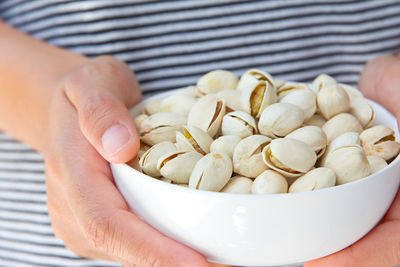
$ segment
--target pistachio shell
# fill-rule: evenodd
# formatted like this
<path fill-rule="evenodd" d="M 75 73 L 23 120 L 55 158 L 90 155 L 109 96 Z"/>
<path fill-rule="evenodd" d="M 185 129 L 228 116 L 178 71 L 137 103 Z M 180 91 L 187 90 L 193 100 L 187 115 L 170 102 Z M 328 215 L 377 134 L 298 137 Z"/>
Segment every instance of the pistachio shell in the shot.
<path fill-rule="evenodd" d="M 253 117 L 245 112 L 241 111 L 234 111 L 236 112 L 231 112 L 227 114 L 223 117 L 221 129 L 223 135 L 236 135 L 242 138 L 252 135 L 257 133 L 257 128 L 256 123 Z"/>
<path fill-rule="evenodd" d="M 288 188 L 288 184 L 286 180 L 282 175 L 275 171 L 271 170 L 266 170 L 258 176 L 256 178 L 253 183 L 251 190 L 252 190 L 252 194 L 272 194 L 287 193 Z"/>
<path fill-rule="evenodd" d="M 270 144 L 265 147 L 262 152 L 263 159 L 265 164 L 272 169 L 288 177 L 297 177 L 309 171 L 313 167 L 315 163 L 317 158 L 315 152 L 312 147 L 307 144 L 298 140 L 287 138 L 282 138 L 278 139 L 275 139 L 270 142 Z"/>
<path fill-rule="evenodd" d="M 183 127 L 183 133 L 176 131 L 176 144 L 178 149 L 186 151 L 195 151 L 204 155 L 210 152 L 210 146 L 213 140 L 206 132 L 195 126 L 188 125 Z"/>
<path fill-rule="evenodd" d="M 275 89 L 272 85 L 265 81 L 259 81 L 258 83 L 251 87 L 242 90 L 241 101 L 242 109 L 249 114 L 257 118 L 259 118 L 264 110 L 266 108 L 270 105 L 276 102 L 277 99 Z"/>
<path fill-rule="evenodd" d="M 188 116 L 188 125 L 196 126 L 206 132 L 212 137 L 216 135 L 221 125 L 223 116 L 225 115 L 225 105 L 223 100 L 219 100 L 215 94 L 208 94 L 208 95 L 201 97 L 192 108 Z"/>
<path fill-rule="evenodd" d="M 302 125 L 304 117 L 303 116 L 303 111 L 296 106 L 292 104 L 286 103 L 275 103 L 266 108 L 262 114 L 259 121 L 258 126 L 260 133 L 264 135 L 268 136 L 272 138 L 283 137 L 292 131 L 296 129 Z"/>
<path fill-rule="evenodd" d="M 246 177 L 240 176 L 236 176 L 231 178 L 221 191 L 222 192 L 226 193 L 241 194 L 250 194 L 253 182 L 252 179 Z"/>
<path fill-rule="evenodd" d="M 333 151 L 339 148 L 343 147 L 352 146 L 356 146 L 361 147 L 360 142 L 359 133 L 355 132 L 345 132 L 334 139 L 329 145 L 326 152 L 328 154 Z"/>
<path fill-rule="evenodd" d="M 174 151 L 164 155 L 160 157 L 157 163 L 157 168 L 160 172 L 162 176 L 171 180 L 176 183 L 188 183 L 191 174 L 193 169 L 196 164 L 202 157 L 201 153 L 196 152 Z"/>
<path fill-rule="evenodd" d="M 232 159 L 234 150 L 237 145 L 241 140 L 241 138 L 235 135 L 225 135 L 220 137 L 213 141 L 210 147 L 210 151 L 213 152 L 223 153 L 227 154 Z"/>
<path fill-rule="evenodd" d="M 163 112 L 171 112 L 179 114 L 186 116 L 188 115 L 191 109 L 197 101 L 194 97 L 184 94 L 174 94 L 172 95 L 167 97 L 162 100 L 160 104 L 160 111 Z"/>
<path fill-rule="evenodd" d="M 242 109 L 241 102 L 241 91 L 235 90 L 224 90 L 217 93 L 217 97 L 220 99 L 223 99 L 225 103 L 227 111 L 228 113 L 228 110 L 233 111 L 241 111 Z"/>
<path fill-rule="evenodd" d="M 344 84 L 339 83 L 339 86 L 343 88 L 349 96 L 351 100 L 355 99 L 356 98 L 363 98 L 363 94 L 357 89 L 351 86 Z"/>
<path fill-rule="evenodd" d="M 385 160 L 389 160 L 397 156 L 400 150 L 400 143 L 396 142 L 396 139 L 394 135 L 394 131 L 390 128 L 382 125 L 378 125 L 365 130 L 360 134 L 361 144 L 365 151 L 366 155 L 374 155 L 382 158 Z"/>
<path fill-rule="evenodd" d="M 336 176 L 333 170 L 323 167 L 319 167 L 321 168 L 316 168 L 311 170 L 299 178 L 291 185 L 289 189 L 289 193 L 300 192 L 310 191 L 314 191 L 319 189 L 331 187 L 335 186 L 336 182 Z"/>
<path fill-rule="evenodd" d="M 137 129 L 140 129 L 141 127 L 142 122 L 147 118 L 148 118 L 148 115 L 144 114 L 141 114 L 139 115 L 134 118 L 134 122 Z"/>
<path fill-rule="evenodd" d="M 160 112 L 160 104 L 162 100 L 160 99 L 153 99 L 155 100 L 147 101 L 143 109 L 143 113 L 147 115 L 151 115 Z"/>
<path fill-rule="evenodd" d="M 317 103 L 319 110 L 324 117 L 329 120 L 329 119 L 338 114 L 349 111 L 350 105 L 350 99 L 347 93 L 341 87 L 336 84 L 329 83 L 320 90 L 317 95 Z"/>
<path fill-rule="evenodd" d="M 172 180 L 169 179 L 164 177 L 160 177 L 162 178 L 159 178 L 159 180 L 170 184 L 172 183 Z"/>
<path fill-rule="evenodd" d="M 297 91 L 306 90 L 311 90 L 311 89 L 307 84 L 303 83 L 292 83 L 290 84 L 286 84 L 283 86 L 279 87 L 279 89 L 277 89 L 277 95 L 279 100 L 280 100 L 284 97 L 290 93 Z"/>
<path fill-rule="evenodd" d="M 359 98 L 353 98 L 351 101 L 350 111 L 349 112 L 358 119 L 363 127 L 366 128 L 370 127 L 375 121 L 375 112 L 373 108 L 368 102 L 366 99 L 358 97 Z"/>
<path fill-rule="evenodd" d="M 314 114 L 316 110 L 316 94 L 311 90 L 294 90 L 294 91 L 287 94 L 279 101 L 282 103 L 289 103 L 295 105 L 304 111 L 304 120 L 307 120 L 311 118 Z"/>
<path fill-rule="evenodd" d="M 370 155 L 366 157 L 368 158 L 367 159 L 371 168 L 371 174 L 375 173 L 384 168 L 388 165 L 386 161 L 383 159 L 377 156 Z"/>
<path fill-rule="evenodd" d="M 319 91 L 328 86 L 335 85 L 337 84 L 336 80 L 332 77 L 326 74 L 321 74 L 315 78 L 312 84 L 312 90 L 316 93 L 318 94 Z"/>
<path fill-rule="evenodd" d="M 228 155 L 221 153 L 213 153 L 208 154 L 199 160 L 195 166 L 190 177 L 189 184 L 189 188 L 219 192 L 228 182 L 232 174 L 232 162 Z"/>
<path fill-rule="evenodd" d="M 295 130 L 286 136 L 286 138 L 289 138 L 298 140 L 303 142 L 311 146 L 314 150 L 318 158 L 323 155 L 327 145 L 327 137 L 323 130 L 319 127 L 315 126 L 305 126 Z"/>
<path fill-rule="evenodd" d="M 326 120 L 322 115 L 318 114 L 314 114 L 312 117 L 304 122 L 304 125 L 312 125 L 317 126 L 322 128 L 322 127 L 326 122 Z"/>
<path fill-rule="evenodd" d="M 197 87 L 193 85 L 189 86 L 188 86 L 177 89 L 178 91 L 177 90 L 176 94 L 181 94 L 190 96 L 195 97 L 196 97 L 196 95 Z"/>
<path fill-rule="evenodd" d="M 334 151 L 339 148 L 346 147 L 354 146 L 361 147 L 360 143 L 359 134 L 356 132 L 347 132 L 340 135 L 333 140 L 329 144 L 324 154 L 321 158 L 319 164 L 320 166 L 324 166 L 326 161 L 327 155 L 333 151 Z"/>
<path fill-rule="evenodd" d="M 371 174 L 371 169 L 365 154 L 362 148 L 357 146 L 351 146 L 349 147 L 345 147 L 339 148 L 332 152 L 327 155 L 325 166 L 331 169 L 335 172 L 337 179 L 337 184 L 339 185 L 354 181 L 363 178 Z"/>
<path fill-rule="evenodd" d="M 274 78 L 275 86 L 278 93 L 279 89 L 286 85 L 286 81 L 279 79 Z"/>
<path fill-rule="evenodd" d="M 236 90 L 243 91 L 250 87 L 253 87 L 261 81 L 264 81 L 270 84 L 272 88 L 276 91 L 275 86 L 275 81 L 269 73 L 256 69 L 250 69 L 243 74 L 240 79 Z"/>
<path fill-rule="evenodd" d="M 186 124 L 186 119 L 183 115 L 167 112 L 160 112 L 152 115 L 147 118 L 142 122 L 140 130 L 140 136 L 141 140 L 147 144 L 152 145 L 159 143 L 163 141 L 168 141 L 175 142 L 175 131 L 181 131 L 183 126 Z"/>
<path fill-rule="evenodd" d="M 142 156 L 139 161 L 139 165 L 143 171 L 145 173 L 153 177 L 157 177 L 162 176 L 157 168 L 157 165 L 159 158 L 168 153 L 176 151 L 176 147 L 175 146 L 172 142 L 166 141 L 157 144 L 153 146 L 145 152 Z"/>
<path fill-rule="evenodd" d="M 142 142 L 140 142 L 140 147 L 137 155 L 139 159 L 140 158 L 141 158 L 144 153 L 150 148 L 150 146 Z"/>
<path fill-rule="evenodd" d="M 262 150 L 271 140 L 270 138 L 262 135 L 252 135 L 240 141 L 236 146 L 233 153 L 233 162 L 234 172 L 247 177 L 254 178 L 268 168 L 263 162 L 262 155 Z"/>
<path fill-rule="evenodd" d="M 338 136 L 344 133 L 349 132 L 354 132 L 361 133 L 363 130 L 363 128 L 357 118 L 356 118 L 352 115 L 348 113 L 342 113 L 335 116 L 330 119 L 324 124 L 322 128 L 326 134 L 328 139 L 328 143 L 329 143 Z"/>
<path fill-rule="evenodd" d="M 198 80 L 197 85 L 198 92 L 203 95 L 212 93 L 216 93 L 223 90 L 231 90 L 236 89 L 238 82 L 238 77 L 233 73 L 229 71 L 223 70 L 214 70 L 204 75 Z"/>

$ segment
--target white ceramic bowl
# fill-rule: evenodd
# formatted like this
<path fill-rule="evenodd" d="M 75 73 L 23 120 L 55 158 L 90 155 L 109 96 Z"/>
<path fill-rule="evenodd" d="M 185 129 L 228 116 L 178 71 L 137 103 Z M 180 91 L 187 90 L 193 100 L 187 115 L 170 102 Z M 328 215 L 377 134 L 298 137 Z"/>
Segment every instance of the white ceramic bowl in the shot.
<path fill-rule="evenodd" d="M 366 178 L 343 185 L 311 192 L 269 195 L 244 195 L 210 192 L 191 189 L 166 183 L 150 177 L 124 164 L 111 164 L 115 181 L 120 191 L 133 211 L 149 224 L 164 234 L 204 254 L 212 262 L 234 265 L 257 266 L 273 266 L 298 263 L 325 256 L 338 251 L 357 241 L 372 229 L 384 215 L 393 200 L 398 189 L 400 178 L 400 160 L 398 156 L 388 167 Z M 396 120 L 388 111 L 378 104 L 372 102 L 376 112 L 376 124 L 383 124 L 395 129 L 397 138 L 399 138 Z M 132 110 L 132 114 L 139 114 L 143 103 Z M 169 92 L 154 97 L 159 98 L 165 97 Z"/>

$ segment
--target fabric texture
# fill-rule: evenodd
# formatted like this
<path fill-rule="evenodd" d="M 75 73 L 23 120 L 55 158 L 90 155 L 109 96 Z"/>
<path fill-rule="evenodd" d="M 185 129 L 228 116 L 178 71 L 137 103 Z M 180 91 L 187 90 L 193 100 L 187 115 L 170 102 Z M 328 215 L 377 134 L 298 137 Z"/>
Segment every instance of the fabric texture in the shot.
<path fill-rule="evenodd" d="M 210 0 L 202 1 L 166 1 L 116 0 L 83 1 L 45 0 L 26 1 L 20 0 L 2 0 L 0 4 L 0 18 L 15 27 L 51 44 L 93 57 L 104 54 L 110 54 L 128 63 L 135 72 L 145 95 L 194 84 L 202 74 L 215 69 L 228 69 L 239 75 L 249 68 L 260 68 L 281 79 L 294 81 L 309 82 L 320 73 L 328 73 L 341 82 L 356 85 L 361 70 L 366 61 L 380 54 L 393 53 L 400 48 L 400 2 L 396 0 L 357 1 L 327 0 L 257 1 Z M 60 240 L 54 237 L 46 208 L 45 179 L 43 157 L 28 146 L 17 142 L 6 134 L 0 134 L 0 266 L 119 266 L 111 263 L 80 258 L 68 251 Z"/>

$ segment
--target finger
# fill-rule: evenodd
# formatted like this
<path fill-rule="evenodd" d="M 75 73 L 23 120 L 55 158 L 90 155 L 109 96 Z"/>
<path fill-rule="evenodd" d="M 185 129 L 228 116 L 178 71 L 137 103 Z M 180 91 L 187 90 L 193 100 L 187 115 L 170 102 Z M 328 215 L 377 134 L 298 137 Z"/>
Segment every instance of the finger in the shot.
<path fill-rule="evenodd" d="M 400 248 L 399 244 L 400 238 L 400 225 L 398 221 L 390 221 L 381 224 L 372 230 L 369 234 L 353 245 L 339 252 L 323 258 L 306 263 L 303 267 L 338 267 L 336 266 L 345 267 L 374 267 L 378 266 L 383 267 L 392 267 L 400 263 L 400 253 L 399 255 Z"/>
<path fill-rule="evenodd" d="M 359 87 L 366 97 L 370 98 L 380 103 L 390 110 L 395 116 L 400 117 L 400 105 L 398 104 L 400 100 L 400 62 L 399 58 L 391 55 L 382 55 L 368 62 L 361 74 L 359 83 Z"/>
<path fill-rule="evenodd" d="M 116 258 L 122 263 L 129 265 L 136 264 L 140 266 L 208 266 L 206 259 L 199 253 L 163 235 L 145 223 L 129 210 L 125 202 L 113 183 L 110 169 L 104 160 L 91 146 L 84 137 L 76 133 L 72 142 L 80 145 L 69 147 L 70 154 L 65 154 L 62 160 L 64 162 L 63 171 L 65 173 L 64 186 L 68 196 L 68 202 L 81 228 L 92 247 Z M 66 122 L 71 128 L 75 127 L 73 109 L 71 114 L 67 114 Z M 78 151 L 85 151 L 85 157 L 77 158 Z"/>
<path fill-rule="evenodd" d="M 136 155 L 139 148 L 139 139 L 132 119 L 127 108 L 140 100 L 140 93 L 138 84 L 133 74 L 126 65 L 116 60 L 105 57 L 93 62 L 83 67 L 75 73 L 70 75 L 64 86 L 65 94 L 69 100 L 76 109 L 78 113 L 80 127 L 84 135 L 102 156 L 110 162 L 119 163 L 125 162 L 131 159 Z"/>

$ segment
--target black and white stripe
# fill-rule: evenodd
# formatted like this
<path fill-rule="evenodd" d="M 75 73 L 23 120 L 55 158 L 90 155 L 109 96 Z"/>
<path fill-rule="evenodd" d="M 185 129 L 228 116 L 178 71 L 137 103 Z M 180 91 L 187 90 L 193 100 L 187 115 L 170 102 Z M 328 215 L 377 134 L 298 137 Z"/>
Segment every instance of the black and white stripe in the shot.
<path fill-rule="evenodd" d="M 367 1 L 319 0 L 263 1 L 236 1 L 232 0 L 212 1 L 183 1 L 105 0 L 94 1 L 38 0 L 33 1 L 13 0 L 3 0 L 0 4 L 0 17 L 10 24 L 52 44 L 94 57 L 103 54 L 111 54 L 128 63 L 136 73 L 143 91 L 150 93 L 193 84 L 205 72 L 218 68 L 231 70 L 239 75 L 250 67 L 262 68 L 280 79 L 309 82 L 321 72 L 329 73 L 341 82 L 356 85 L 359 73 L 366 61 L 382 53 L 392 53 L 400 48 L 400 0 Z M 81 259 L 65 249 L 62 242 L 53 236 L 46 208 L 43 157 L 24 145 L 16 142 L 6 134 L 0 134 L 0 266 L 105 266 L 111 263 Z"/>

